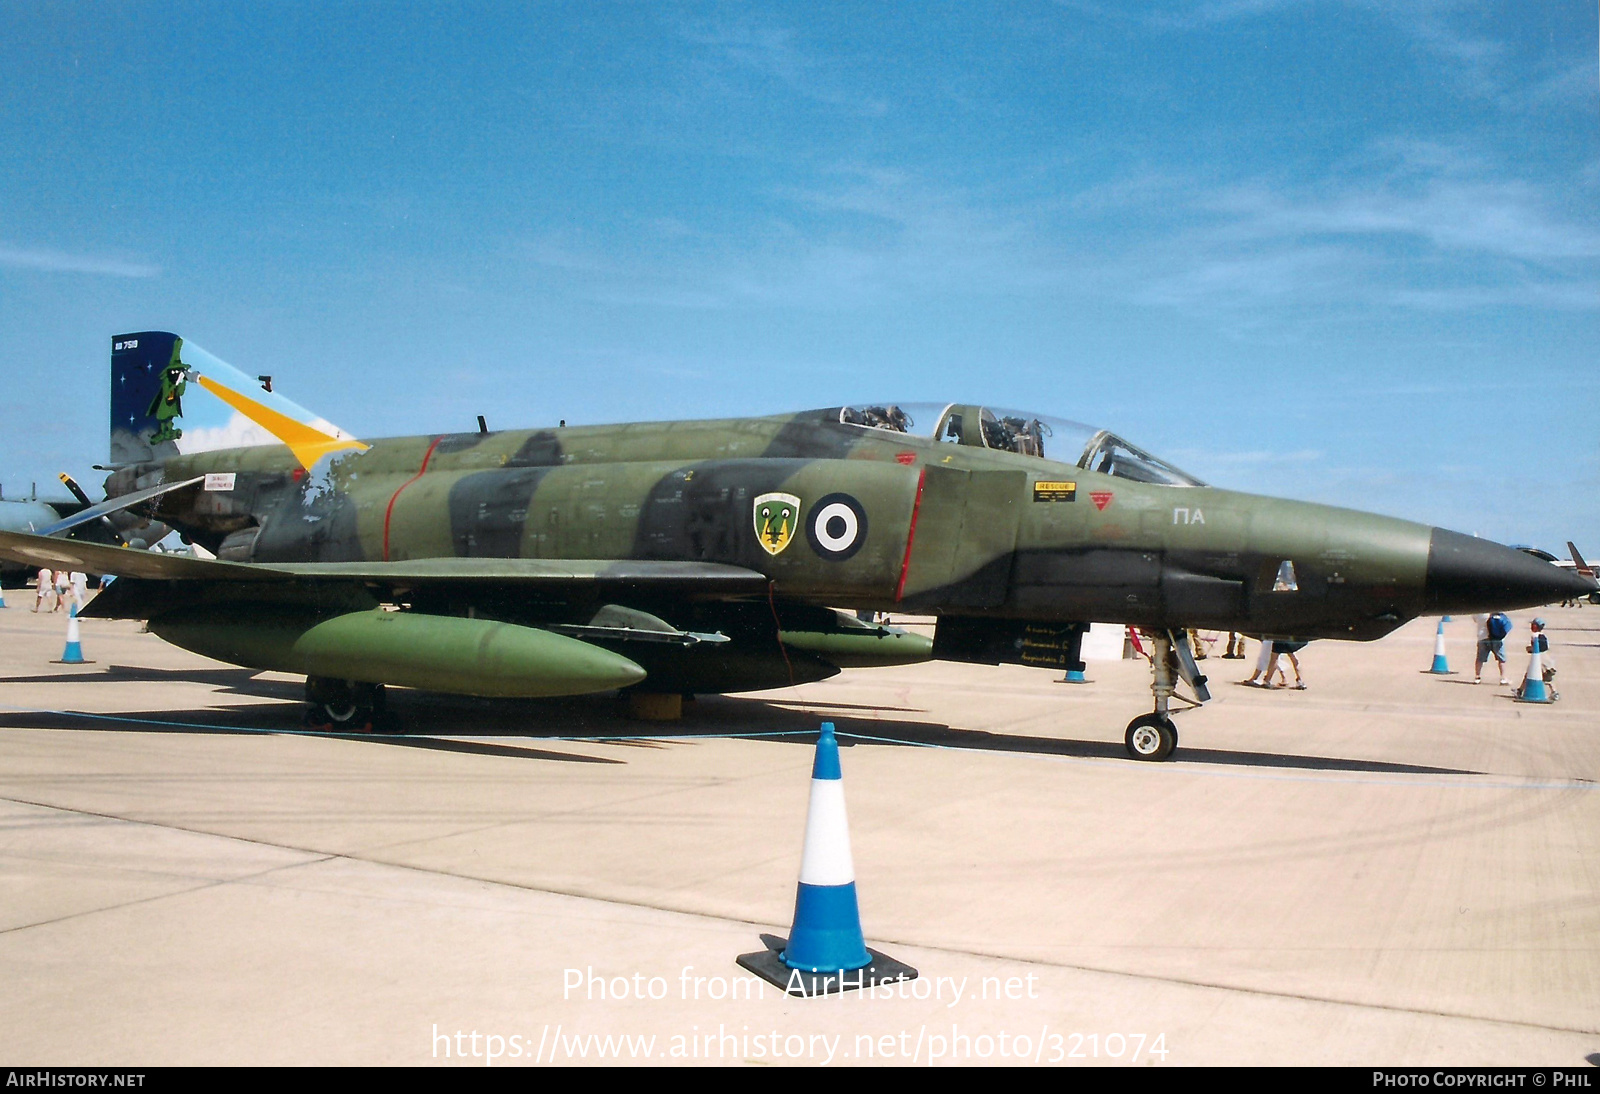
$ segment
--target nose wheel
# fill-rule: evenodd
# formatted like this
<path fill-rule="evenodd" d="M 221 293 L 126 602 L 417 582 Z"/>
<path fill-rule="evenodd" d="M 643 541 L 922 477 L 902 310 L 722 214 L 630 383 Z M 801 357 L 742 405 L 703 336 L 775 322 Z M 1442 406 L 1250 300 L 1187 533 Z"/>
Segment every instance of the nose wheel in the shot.
<path fill-rule="evenodd" d="M 1186 643 L 1182 641 L 1178 633 L 1168 631 L 1151 635 L 1153 649 L 1150 655 L 1153 676 L 1152 687 L 1155 710 L 1130 722 L 1125 733 L 1125 745 L 1130 756 L 1136 760 L 1162 761 L 1171 757 L 1178 744 L 1177 729 L 1169 713 L 1172 698 L 1195 705 L 1210 699 L 1206 677 L 1198 671 Z M 1176 693 L 1176 678 L 1182 678 L 1195 691 L 1196 699 L 1190 700 Z"/>
<path fill-rule="evenodd" d="M 1136 718 L 1128 725 L 1125 736 L 1125 745 L 1130 756 L 1136 760 L 1159 761 L 1168 759 L 1176 748 L 1178 741 L 1177 729 L 1171 719 L 1163 714 L 1151 713 Z"/>

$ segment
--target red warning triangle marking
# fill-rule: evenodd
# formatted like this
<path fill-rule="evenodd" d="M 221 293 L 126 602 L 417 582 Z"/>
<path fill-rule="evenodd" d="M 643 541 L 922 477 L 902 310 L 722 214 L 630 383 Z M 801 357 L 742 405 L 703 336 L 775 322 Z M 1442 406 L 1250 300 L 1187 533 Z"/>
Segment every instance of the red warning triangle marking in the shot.
<path fill-rule="evenodd" d="M 1111 502 L 1114 496 L 1113 492 L 1091 492 L 1090 496 L 1097 510 L 1103 511 Z"/>

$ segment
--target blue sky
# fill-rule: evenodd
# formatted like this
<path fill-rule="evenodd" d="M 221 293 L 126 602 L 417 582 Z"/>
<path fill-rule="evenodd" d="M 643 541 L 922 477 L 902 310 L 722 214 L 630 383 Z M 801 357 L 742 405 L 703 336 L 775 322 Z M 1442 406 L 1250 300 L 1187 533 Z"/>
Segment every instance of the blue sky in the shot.
<path fill-rule="evenodd" d="M 791 4 L 0 4 L 0 320 L 10 363 L 0 370 L 0 480 L 8 494 L 105 459 L 109 336 L 130 330 L 171 329 L 361 436 L 510 426 L 772 413 L 866 398 L 988 401 L 1106 425 L 1218 485 L 1386 512 L 1507 541 L 1600 548 L 1600 76 L 1594 3 L 1294 2 Z"/>

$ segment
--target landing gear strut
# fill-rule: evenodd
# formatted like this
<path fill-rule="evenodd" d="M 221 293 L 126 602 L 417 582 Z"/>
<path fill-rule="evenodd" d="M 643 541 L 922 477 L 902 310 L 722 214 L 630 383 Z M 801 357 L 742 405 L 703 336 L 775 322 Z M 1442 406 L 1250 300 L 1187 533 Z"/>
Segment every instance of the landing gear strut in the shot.
<path fill-rule="evenodd" d="M 1181 635 L 1167 631 L 1150 636 L 1152 643 L 1151 661 L 1153 676 L 1152 688 L 1155 709 L 1152 713 L 1139 716 L 1129 723 L 1125 736 L 1125 745 L 1130 756 L 1136 760 L 1159 761 L 1168 759 L 1178 745 L 1178 732 L 1168 709 L 1176 691 L 1175 673 L 1193 688 L 1200 703 L 1210 699 L 1206 677 L 1199 672 L 1187 644 Z"/>
<path fill-rule="evenodd" d="M 307 677 L 306 696 L 310 706 L 305 715 L 305 724 L 310 728 L 340 732 L 387 732 L 385 709 L 385 693 L 383 685 L 319 677 Z"/>

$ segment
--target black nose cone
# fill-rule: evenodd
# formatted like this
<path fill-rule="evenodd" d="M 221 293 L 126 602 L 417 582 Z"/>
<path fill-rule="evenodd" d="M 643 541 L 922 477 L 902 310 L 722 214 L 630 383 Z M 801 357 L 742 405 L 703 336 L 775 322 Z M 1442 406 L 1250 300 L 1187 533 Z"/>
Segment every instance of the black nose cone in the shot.
<path fill-rule="evenodd" d="M 1596 581 L 1556 566 L 1530 554 L 1489 541 L 1437 528 L 1432 531 L 1426 576 L 1425 595 L 1426 613 L 1466 613 L 1532 607 L 1596 591 Z"/>

